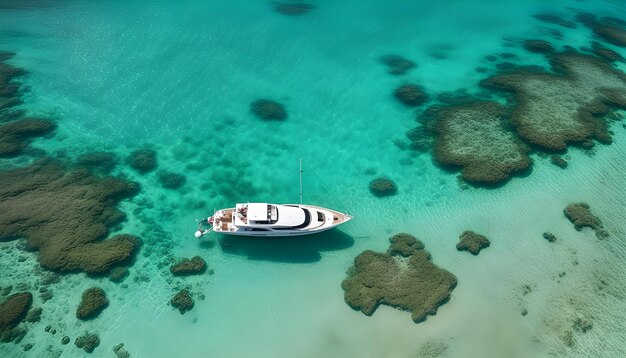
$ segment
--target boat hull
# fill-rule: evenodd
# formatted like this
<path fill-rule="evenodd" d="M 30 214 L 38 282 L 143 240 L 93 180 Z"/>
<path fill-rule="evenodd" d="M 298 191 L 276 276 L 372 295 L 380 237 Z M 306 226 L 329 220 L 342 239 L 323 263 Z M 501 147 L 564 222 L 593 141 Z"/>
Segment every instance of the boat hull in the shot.
<path fill-rule="evenodd" d="M 327 231 L 336 227 L 352 219 L 352 217 L 347 214 L 333 210 L 311 205 L 293 204 L 281 204 L 283 205 L 249 203 L 247 204 L 239 204 L 234 208 L 222 209 L 218 211 L 211 217 L 207 221 L 213 224 L 213 231 L 221 234 L 233 236 L 264 237 L 286 237 L 310 235 Z M 267 205 L 268 209 L 267 215 L 271 214 L 270 208 L 276 207 L 280 213 L 281 207 L 285 210 L 294 210 L 294 208 L 298 208 L 308 211 L 308 217 L 306 223 L 292 228 L 288 226 L 279 226 L 280 223 L 273 225 L 268 223 L 265 209 L 259 212 L 259 204 L 262 209 Z M 261 224 L 251 218 L 257 215 L 261 215 L 265 221 Z M 250 207 L 250 213 L 247 212 L 248 206 Z"/>

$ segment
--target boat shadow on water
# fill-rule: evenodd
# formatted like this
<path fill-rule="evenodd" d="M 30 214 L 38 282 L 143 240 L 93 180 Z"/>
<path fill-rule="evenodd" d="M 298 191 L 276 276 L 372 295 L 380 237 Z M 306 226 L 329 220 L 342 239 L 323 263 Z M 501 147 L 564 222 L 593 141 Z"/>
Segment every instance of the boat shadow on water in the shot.
<path fill-rule="evenodd" d="M 318 234 L 290 237 L 251 237 L 219 235 L 218 238 L 219 245 L 224 253 L 246 256 L 248 259 L 255 260 L 275 261 L 289 263 L 310 263 L 320 261 L 322 257 L 321 252 L 341 250 L 348 248 L 354 245 L 354 238 L 339 229 L 333 229 Z"/>

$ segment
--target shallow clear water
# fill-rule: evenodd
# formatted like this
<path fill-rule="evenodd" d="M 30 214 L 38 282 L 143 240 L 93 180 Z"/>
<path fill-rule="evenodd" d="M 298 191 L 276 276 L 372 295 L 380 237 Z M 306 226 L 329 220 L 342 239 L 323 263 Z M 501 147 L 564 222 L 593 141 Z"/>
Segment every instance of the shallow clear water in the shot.
<path fill-rule="evenodd" d="M 35 296 L 35 305 L 44 308 L 41 322 L 29 324 L 29 332 L 21 344 L 0 344 L 2 356 L 79 356 L 82 351 L 59 343 L 64 334 L 73 338 L 87 331 L 99 333 L 101 342 L 94 355 L 111 356 L 113 346 L 122 342 L 133 357 L 211 356 L 226 357 L 401 357 L 416 356 L 424 344 L 442 341 L 448 348 L 442 357 L 626 356 L 625 290 L 626 218 L 626 131 L 617 123 L 613 145 L 598 145 L 592 154 L 570 148 L 570 166 L 564 171 L 534 153 L 533 173 L 496 189 L 460 188 L 455 174 L 436 167 L 430 154 L 401 150 L 393 141 L 405 141 L 405 132 L 415 126 L 415 111 L 396 102 L 391 91 L 404 82 L 420 83 L 433 98 L 443 92 L 464 89 L 471 93 L 479 91 L 478 82 L 496 70 L 483 57 L 504 52 L 518 54 L 517 63 L 549 66 L 542 56 L 524 51 L 517 43 L 524 38 L 548 39 L 556 48 L 589 46 L 593 38 L 586 26 L 569 29 L 536 21 L 534 14 L 554 11 L 572 20 L 577 10 L 626 19 L 626 6 L 616 1 L 340 1 L 314 1 L 317 9 L 301 17 L 278 15 L 267 1 L 108 2 L 82 1 L 35 2 L 32 6 L 0 6 L 0 49 L 18 53 L 10 62 L 28 70 L 24 109 L 59 120 L 55 137 L 35 141 L 34 146 L 53 153 L 64 150 L 70 158 L 89 151 L 110 150 L 122 156 L 145 145 L 157 149 L 160 167 L 187 176 L 187 184 L 180 190 L 162 189 L 154 173 L 142 176 L 122 165 L 116 173 L 142 183 L 143 193 L 120 204 L 129 217 L 118 231 L 139 235 L 145 242 L 124 288 L 104 278 L 89 278 L 82 274 L 64 275 L 54 289 L 55 297 L 43 305 Z M 408 313 L 381 306 L 371 318 L 346 306 L 340 285 L 355 256 L 366 249 L 385 251 L 391 234 L 406 231 L 422 239 L 436 264 L 457 275 L 459 282 L 449 301 L 423 323 L 413 324 Z M 294 202 L 298 200 L 298 158 L 304 161 L 304 202 L 349 211 L 356 219 L 333 232 L 319 236 L 269 242 L 213 236 L 201 242 L 194 240 L 195 220 L 236 201 Z M 577 232 L 561 213 L 569 202 L 587 201 L 612 234 L 611 240 L 598 241 L 590 230 Z M 105 289 L 111 303 L 96 320 L 80 323 L 73 315 L 82 291 L 95 284 Z M 30 271 L 37 266 L 36 253 L 25 253 L 25 263 L 4 254 L 0 259 L 2 286 L 33 283 Z M 173 280 L 163 262 L 165 256 L 189 257 L 200 254 L 215 274 Z M 284 102 L 290 117 L 285 122 L 264 122 L 251 115 L 248 104 L 261 97 Z M 459 233 L 470 228 L 491 239 L 491 247 L 477 257 L 455 251 Z M 396 53 L 415 61 L 419 66 L 404 76 L 389 76 L 379 57 Z M 198 298 L 192 311 L 182 315 L 167 304 L 172 295 L 187 284 Z M 368 183 L 379 175 L 394 179 L 400 189 L 397 196 L 380 199 L 369 194 Z M 575 346 L 564 346 L 562 336 L 578 316 L 593 320 L 592 330 L 575 334 Z M 561 240 L 551 245 L 540 237 L 551 230 Z M 53 336 L 43 330 L 50 323 L 63 333 Z M 559 29 L 564 38 L 555 40 L 547 29 Z M 610 284 L 608 289 L 597 289 L 600 278 Z M 27 342 L 35 346 L 25 354 L 21 346 Z M 488 75 L 474 70 L 481 65 L 490 69 Z M 532 293 L 523 295 L 523 285 L 532 285 Z M 624 48 L 609 47 L 625 56 Z"/>

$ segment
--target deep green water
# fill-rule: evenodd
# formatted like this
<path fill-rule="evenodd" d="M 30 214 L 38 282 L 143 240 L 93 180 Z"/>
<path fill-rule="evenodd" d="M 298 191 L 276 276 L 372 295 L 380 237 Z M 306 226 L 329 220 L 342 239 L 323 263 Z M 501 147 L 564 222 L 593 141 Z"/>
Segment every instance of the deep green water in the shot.
<path fill-rule="evenodd" d="M 515 63 L 549 67 L 544 57 L 521 49 L 520 41 L 528 38 L 549 40 L 556 48 L 589 46 L 595 38 L 585 26 L 570 29 L 537 21 L 532 15 L 552 11 L 572 21 L 577 10 L 626 19 L 626 6 L 616 1 L 311 1 L 318 7 L 307 15 L 292 17 L 276 13 L 267 1 L 106 1 L 36 1 L 21 3 L 0 0 L 0 49 L 18 53 L 10 62 L 29 71 L 21 80 L 27 88 L 23 106 L 29 113 L 54 118 L 59 126 L 53 138 L 35 140 L 33 147 L 71 158 L 86 152 L 108 150 L 124 157 L 133 150 L 148 147 L 158 151 L 159 168 L 185 175 L 187 182 L 180 190 L 163 189 L 154 173 L 142 176 L 123 164 L 113 173 L 142 183 L 142 193 L 120 205 L 129 218 L 117 231 L 139 235 L 145 243 L 123 287 L 104 278 L 90 278 L 82 274 L 64 275 L 54 289 L 54 298 L 43 304 L 36 294 L 34 306 L 43 307 L 42 322 L 25 324 L 29 332 L 20 344 L 0 344 L 2 357 L 82 356 L 74 344 L 60 345 L 63 334 L 73 339 L 86 331 L 98 333 L 102 342 L 93 356 L 113 356 L 112 347 L 121 342 L 133 357 L 414 357 L 436 341 L 448 347 L 440 357 L 534 357 L 553 356 L 618 357 L 626 355 L 625 293 L 626 217 L 626 130 L 616 124 L 613 145 L 597 146 L 592 153 L 570 148 L 570 166 L 564 171 L 535 153 L 533 172 L 496 189 L 460 188 L 456 175 L 436 166 L 430 154 L 401 149 L 395 142 L 407 143 L 405 132 L 416 126 L 416 110 L 399 104 L 391 94 L 396 87 L 409 81 L 422 85 L 432 100 L 440 93 L 462 89 L 476 94 L 479 81 L 497 70 L 484 56 L 516 53 Z M 422 239 L 436 264 L 454 273 L 460 281 L 449 302 L 423 323 L 413 324 L 408 313 L 381 306 L 371 318 L 346 306 L 340 285 L 355 256 L 367 249 L 384 252 L 391 234 L 406 231 Z M 351 212 L 355 220 L 328 234 L 291 240 L 260 241 L 210 236 L 201 242 L 194 239 L 195 221 L 219 208 L 246 201 L 293 202 L 298 201 L 298 159 L 304 160 L 304 202 Z M 586 200 L 612 233 L 612 239 L 600 243 L 589 230 L 577 232 L 561 213 L 566 204 Z M 24 253 L 26 261 L 0 253 L 0 286 L 35 285 L 36 253 Z M 80 322 L 73 316 L 83 290 L 94 285 L 102 286 L 112 302 L 96 320 Z M 198 255 L 204 257 L 215 274 L 183 279 L 170 277 L 165 259 Z M 250 114 L 249 104 L 260 97 L 284 103 L 289 118 L 281 122 L 264 122 Z M 477 257 L 455 251 L 458 235 L 468 228 L 489 236 L 493 245 Z M 388 74 L 378 58 L 395 53 L 417 62 L 417 68 L 400 77 Z M 197 305 L 183 316 L 167 304 L 172 294 L 189 285 Z M 394 179 L 400 191 L 395 197 L 377 198 L 368 191 L 369 181 L 382 176 Z M 574 332 L 575 345 L 569 348 L 562 339 L 577 317 L 593 320 L 593 328 L 586 333 Z M 29 163 L 31 156 L 0 161 L 3 168 Z M 547 230 L 562 238 L 553 246 L 540 237 Z M 50 323 L 60 332 L 53 336 L 43 330 Z M 599 279 L 609 283 L 608 289 L 598 289 Z M 533 286 L 532 294 L 523 294 L 523 285 Z M 555 38 L 549 29 L 562 31 L 562 39 Z M 29 352 L 22 351 L 25 343 L 35 344 Z M 624 48 L 606 45 L 625 56 Z"/>

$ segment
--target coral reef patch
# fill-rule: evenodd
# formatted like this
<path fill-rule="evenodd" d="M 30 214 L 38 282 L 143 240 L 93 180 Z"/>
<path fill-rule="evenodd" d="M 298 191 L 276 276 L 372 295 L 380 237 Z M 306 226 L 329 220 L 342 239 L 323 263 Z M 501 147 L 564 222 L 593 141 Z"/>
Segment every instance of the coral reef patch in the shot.
<path fill-rule="evenodd" d="M 193 300 L 188 290 L 184 289 L 180 291 L 172 298 L 170 302 L 173 307 L 179 310 L 182 315 L 193 308 L 194 304 Z"/>
<path fill-rule="evenodd" d="M 76 314 L 76 318 L 83 320 L 87 320 L 95 318 L 108 306 L 109 302 L 104 291 L 98 287 L 92 287 L 83 292 L 81 301 L 77 309 Z"/>
<path fill-rule="evenodd" d="M 427 315 L 436 313 L 438 307 L 447 301 L 457 282 L 456 277 L 447 271 L 438 267 L 431 262 L 429 253 L 422 249 L 417 250 L 408 257 L 386 253 L 379 253 L 367 250 L 358 255 L 354 260 L 354 264 L 348 271 L 348 276 L 342 283 L 345 302 L 354 309 L 359 310 L 368 316 L 373 314 L 380 304 L 387 305 L 411 312 L 413 321 L 417 323 L 425 320 Z M 413 242 L 407 235 L 403 233 L 401 242 Z M 392 246 L 397 247 L 398 240 L 394 240 Z M 391 248 L 391 252 L 397 252 L 396 248 Z"/>
<path fill-rule="evenodd" d="M 606 144 L 612 141 L 605 122 L 599 117 L 610 112 L 611 107 L 626 108 L 626 75 L 612 67 L 604 61 L 592 56 L 574 53 L 560 53 L 552 57 L 551 64 L 556 74 L 532 71 L 522 71 L 494 76 L 480 82 L 485 87 L 511 91 L 515 94 L 516 102 L 511 117 L 511 122 L 521 138 L 544 149 L 555 151 L 561 151 L 567 148 L 568 144 L 584 145 L 594 139 Z"/>
<path fill-rule="evenodd" d="M 27 322 L 39 322 L 41 318 L 42 310 L 41 306 L 36 308 L 34 308 L 29 311 L 26 316 L 25 319 Z"/>
<path fill-rule="evenodd" d="M 608 43 L 621 47 L 626 47 L 626 25 L 622 20 L 610 17 L 605 17 L 598 20 L 595 15 L 583 12 L 579 12 L 576 17 L 577 20 L 592 30 L 595 35 Z"/>
<path fill-rule="evenodd" d="M 387 73 L 394 75 L 402 75 L 413 69 L 417 67 L 416 63 L 410 60 L 398 55 L 385 55 L 380 58 L 380 62 L 387 67 Z"/>
<path fill-rule="evenodd" d="M 304 15 L 316 9 L 316 6 L 311 4 L 299 1 L 295 1 L 293 2 L 280 2 L 274 3 L 273 7 L 276 12 L 283 15 L 292 16 L 299 16 Z"/>
<path fill-rule="evenodd" d="M 370 182 L 369 186 L 370 190 L 374 195 L 378 197 L 382 197 L 394 195 L 397 193 L 397 185 L 391 179 L 383 178 L 379 178 Z"/>
<path fill-rule="evenodd" d="M 544 234 L 543 232 L 543 238 L 549 242 L 555 242 L 557 239 L 555 235 L 549 232 L 545 232 Z"/>
<path fill-rule="evenodd" d="M 477 102 L 472 104 L 450 107 L 440 111 L 435 127 L 438 135 L 434 145 L 434 157 L 440 164 L 462 167 L 461 174 L 466 181 L 481 184 L 493 184 L 507 180 L 513 173 L 527 169 L 532 164 L 528 154 L 529 148 L 519 140 L 505 126 L 502 120 L 506 113 L 505 108 L 500 104 L 493 102 Z"/>
<path fill-rule="evenodd" d="M 405 105 L 413 107 L 421 105 L 427 101 L 428 97 L 424 91 L 419 87 L 415 85 L 411 84 L 406 84 L 397 88 L 394 92 L 394 97 L 399 101 Z"/>
<path fill-rule="evenodd" d="M 111 270 L 110 275 L 109 277 L 112 282 L 114 282 L 118 283 L 122 281 L 129 275 L 129 271 L 128 268 L 124 267 L 116 267 Z"/>
<path fill-rule="evenodd" d="M 544 54 L 549 53 L 554 51 L 554 47 L 547 41 L 534 39 L 524 40 L 523 45 L 524 49 L 530 52 Z"/>
<path fill-rule="evenodd" d="M 588 227 L 594 230 L 597 237 L 601 239 L 608 237 L 608 232 L 604 228 L 600 219 L 591 213 L 590 206 L 586 203 L 574 203 L 566 206 L 564 210 L 564 214 L 572 224 L 574 224 L 576 230 L 581 231 L 584 227 Z"/>
<path fill-rule="evenodd" d="M 170 172 L 165 170 L 160 170 L 157 174 L 158 179 L 162 186 L 167 189 L 178 189 L 186 183 L 186 178 L 184 175 Z"/>
<path fill-rule="evenodd" d="M 93 152 L 91 153 L 85 153 L 81 155 L 76 159 L 75 164 L 80 167 L 84 167 L 88 169 L 106 174 L 110 172 L 117 166 L 118 162 L 118 158 L 116 154 L 109 152 Z"/>
<path fill-rule="evenodd" d="M 87 353 L 91 353 L 99 346 L 100 342 L 99 336 L 96 334 L 85 333 L 84 335 L 76 338 L 75 343 L 76 347 L 81 348 Z"/>
<path fill-rule="evenodd" d="M 558 25 L 566 28 L 573 29 L 577 28 L 577 26 L 574 22 L 564 19 L 560 16 L 556 14 L 548 13 L 540 13 L 542 14 L 537 14 L 533 16 L 535 18 L 541 21 L 546 23 Z"/>
<path fill-rule="evenodd" d="M 32 119 L 20 119 L 0 126 L 0 157 L 16 156 L 22 152 L 34 137 L 42 136 L 51 132 L 56 128 L 56 124 L 48 120 L 31 118 Z"/>
<path fill-rule="evenodd" d="M 555 154 L 553 155 L 551 155 L 550 158 L 551 163 L 563 169 L 567 168 L 568 164 L 568 162 L 559 155 Z"/>
<path fill-rule="evenodd" d="M 207 268 L 206 261 L 199 256 L 195 256 L 190 259 L 184 258 L 175 264 L 170 267 L 170 271 L 173 275 L 178 276 L 184 276 L 204 273 Z"/>
<path fill-rule="evenodd" d="M 281 104 L 277 102 L 271 100 L 265 99 L 259 99 L 251 103 L 250 108 L 251 112 L 258 117 L 265 120 L 283 120 L 287 118 L 287 113 L 285 107 Z"/>
<path fill-rule="evenodd" d="M 481 250 L 490 246 L 490 241 L 484 236 L 476 233 L 472 231 L 464 231 L 460 236 L 460 242 L 456 245 L 457 251 L 468 251 L 475 256 L 479 254 Z"/>
<path fill-rule="evenodd" d="M 8 342 L 16 340 L 17 344 L 26 333 L 25 329 L 16 328 L 25 318 L 32 303 L 32 294 L 28 292 L 24 292 L 14 294 L 8 297 L 4 302 L 0 304 L 0 342 Z"/>
<path fill-rule="evenodd" d="M 130 358 L 131 356 L 129 352 L 124 348 L 124 343 L 117 344 L 119 345 L 114 346 L 113 351 L 115 354 L 117 358 Z"/>
<path fill-rule="evenodd" d="M 156 152 L 151 149 L 140 149 L 132 152 L 127 160 L 128 165 L 139 173 L 144 174 L 152 171 L 157 168 L 157 159 Z"/>
<path fill-rule="evenodd" d="M 26 239 L 26 249 L 39 251 L 39 262 L 44 268 L 62 272 L 82 271 L 94 274 L 104 274 L 113 267 L 132 260 L 140 244 L 139 238 L 129 235 L 117 235 L 106 240 L 108 228 L 124 220 L 126 216 L 115 208 L 116 203 L 122 199 L 135 195 L 140 189 L 137 184 L 110 177 L 101 178 L 91 175 L 88 171 L 78 169 L 67 172 L 59 162 L 42 158 L 29 167 L 0 172 L 0 240 L 6 241 L 22 237 Z"/>
<path fill-rule="evenodd" d="M 399 255 L 404 257 L 408 257 L 416 253 L 420 250 L 424 249 L 424 244 L 413 236 L 407 233 L 400 233 L 396 234 L 389 239 L 391 243 L 387 251 L 391 256 Z"/>

